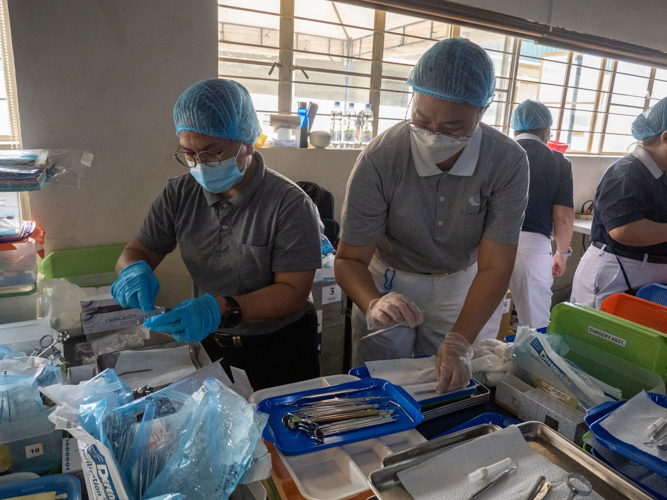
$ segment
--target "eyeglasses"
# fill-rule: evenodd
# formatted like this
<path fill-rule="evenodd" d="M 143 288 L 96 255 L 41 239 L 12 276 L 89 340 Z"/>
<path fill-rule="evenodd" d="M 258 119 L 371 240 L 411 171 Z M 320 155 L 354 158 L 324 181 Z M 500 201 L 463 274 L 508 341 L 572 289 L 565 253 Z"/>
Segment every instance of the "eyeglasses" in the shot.
<path fill-rule="evenodd" d="M 468 136 L 460 136 L 446 133 L 442 132 L 432 132 L 425 128 L 415 124 L 411 121 L 407 121 L 407 124 L 414 132 L 423 136 L 430 136 L 432 135 L 437 136 L 439 135 L 452 138 L 458 142 L 462 142 L 466 141 L 474 135 L 477 130 L 478 126 L 476 125 Z"/>
<path fill-rule="evenodd" d="M 197 154 L 186 153 L 179 148 L 172 156 L 182 165 L 188 168 L 194 168 L 198 164 L 202 164 L 214 168 L 219 167 L 222 161 L 221 157 L 224 155 L 225 149 L 219 153 L 215 153 L 204 151 L 200 152 Z M 193 166 L 189 164 L 193 162 Z"/>

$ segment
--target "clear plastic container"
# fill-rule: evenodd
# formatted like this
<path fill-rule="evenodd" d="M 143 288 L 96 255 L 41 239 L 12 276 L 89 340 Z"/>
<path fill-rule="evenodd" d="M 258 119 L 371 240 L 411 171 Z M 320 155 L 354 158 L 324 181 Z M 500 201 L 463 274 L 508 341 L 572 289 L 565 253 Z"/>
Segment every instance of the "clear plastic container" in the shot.
<path fill-rule="evenodd" d="M 52 312 L 52 304 L 49 296 L 40 294 L 35 294 L 21 297 L 10 297 L 0 299 L 0 345 L 9 345 L 13 351 L 30 353 L 33 347 L 37 347 L 40 339 L 46 335 L 54 336 L 54 332 L 51 328 L 50 323 Z"/>
<path fill-rule="evenodd" d="M 35 241 L 26 241 L 18 243 L 10 243 L 0 244 L 0 288 L 33 285 L 37 280 L 37 250 Z"/>
<path fill-rule="evenodd" d="M 0 488 L 0 499 L 20 497 L 31 495 L 37 495 L 41 493 L 55 492 L 58 498 L 65 498 L 68 500 L 81 500 L 81 484 L 79 480 L 67 474 L 58 474 L 49 476 L 5 485 Z"/>
<path fill-rule="evenodd" d="M 7 460 L 8 456 L 11 463 L 12 472 L 32 472 L 40 475 L 44 475 L 52 472 L 60 466 L 62 462 L 62 450 L 63 430 L 53 430 L 47 433 L 14 441 L 0 445 L 0 453 L 3 465 L 8 465 Z M 53 423 L 49 426 L 54 429 Z"/>

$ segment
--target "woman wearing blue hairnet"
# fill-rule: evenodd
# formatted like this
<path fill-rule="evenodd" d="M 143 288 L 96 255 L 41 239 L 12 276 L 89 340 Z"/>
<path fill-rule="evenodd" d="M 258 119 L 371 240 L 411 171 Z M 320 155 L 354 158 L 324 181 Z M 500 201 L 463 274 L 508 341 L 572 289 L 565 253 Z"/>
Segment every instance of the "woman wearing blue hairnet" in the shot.
<path fill-rule="evenodd" d="M 663 98 L 652 108 L 635 119 L 632 125 L 632 135 L 640 142 L 632 153 L 616 161 L 605 172 L 596 190 L 593 207 L 594 215 L 591 232 L 591 244 L 582 258 L 574 277 L 571 301 L 598 308 L 606 297 L 616 293 L 638 289 L 651 283 L 667 283 L 667 174 L 667 98 Z"/>
<path fill-rule="evenodd" d="M 420 58 L 407 81 L 414 93 L 411 118 L 379 135 L 360 155 L 350 177 L 343 209 L 342 233 L 335 264 L 336 279 L 355 304 L 352 317 L 354 363 L 436 354 L 437 391 L 448 392 L 464 387 L 471 377 L 472 345 L 506 293 L 512 271 L 528 192 L 528 166 L 524 150 L 511 139 L 480 121 L 494 96 L 495 80 L 493 63 L 483 49 L 468 40 L 460 38 L 439 41 Z M 398 328 L 366 338 L 373 330 L 399 324 Z"/>
<path fill-rule="evenodd" d="M 123 306 L 152 311 L 159 286 L 153 271 L 178 244 L 184 262 L 193 280 L 193 298 L 183 302 L 167 313 L 149 318 L 144 325 L 154 331 L 171 333 L 175 340 L 188 343 L 202 342 L 210 358 L 245 370 L 255 390 L 320 376 L 317 346 L 317 317 L 309 296 L 315 272 L 322 265 L 318 217 L 311 201 L 298 186 L 266 167 L 262 157 L 253 146 L 259 135 L 260 127 L 249 93 L 242 85 L 230 80 L 214 79 L 197 83 L 186 90 L 177 101 L 173 115 L 180 146 L 174 157 L 189 173 L 169 180 L 165 189 L 155 201 L 138 234 L 126 247 L 117 264 L 119 278 L 112 287 L 112 295 Z"/>

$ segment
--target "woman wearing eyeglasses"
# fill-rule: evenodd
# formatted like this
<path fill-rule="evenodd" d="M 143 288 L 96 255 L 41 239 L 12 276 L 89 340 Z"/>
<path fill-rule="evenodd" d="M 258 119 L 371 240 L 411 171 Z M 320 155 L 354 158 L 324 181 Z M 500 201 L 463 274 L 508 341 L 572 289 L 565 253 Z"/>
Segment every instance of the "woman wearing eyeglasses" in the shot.
<path fill-rule="evenodd" d="M 174 107 L 174 119 L 180 146 L 174 158 L 190 172 L 169 180 L 165 189 L 154 203 L 137 235 L 125 248 L 116 267 L 120 277 L 112 287 L 112 295 L 123 306 L 152 311 L 159 284 L 152 271 L 178 246 L 193 281 L 193 298 L 183 302 L 168 313 L 148 319 L 144 325 L 154 331 L 172 333 L 175 340 L 190 343 L 201 341 L 212 361 L 224 358 L 224 364 L 244 369 L 255 390 L 320 376 L 317 346 L 317 317 L 309 296 L 315 272 L 321 265 L 321 247 L 316 209 L 306 194 L 292 182 L 265 167 L 262 156 L 253 147 L 261 129 L 248 92 L 242 85 L 230 80 L 213 79 L 197 83 L 183 93 Z"/>
<path fill-rule="evenodd" d="M 407 80 L 414 93 L 411 120 L 393 126 L 374 140 L 359 157 L 350 178 L 343 210 L 342 234 L 335 262 L 336 280 L 354 302 L 352 325 L 354 363 L 437 353 L 438 392 L 448 392 L 466 386 L 471 376 L 472 345 L 507 291 L 512 271 L 528 193 L 528 166 L 524 149 L 500 132 L 480 122 L 493 99 L 495 84 L 493 63 L 483 49 L 468 40 L 459 38 L 438 42 L 422 56 Z M 364 339 L 375 330 L 401 323 L 405 325 Z"/>

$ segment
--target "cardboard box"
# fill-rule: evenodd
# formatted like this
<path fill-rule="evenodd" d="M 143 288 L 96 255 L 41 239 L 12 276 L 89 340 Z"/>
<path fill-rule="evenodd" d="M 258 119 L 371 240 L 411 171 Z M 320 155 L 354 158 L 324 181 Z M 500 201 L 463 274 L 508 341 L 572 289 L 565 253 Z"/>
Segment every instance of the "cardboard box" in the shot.
<path fill-rule="evenodd" d="M 585 413 L 559 400 L 540 389 L 534 388 L 524 393 L 519 418 L 524 421 L 537 421 L 542 422 L 576 444 L 581 446 L 583 442 L 582 436 L 589 430 L 584 421 Z"/>
<path fill-rule="evenodd" d="M 503 341 L 506 336 L 515 332 L 510 332 L 511 317 L 513 308 L 513 303 L 510 291 L 508 289 L 506 296 L 504 300 L 503 313 L 499 329 L 497 336 L 497 340 Z"/>
<path fill-rule="evenodd" d="M 522 403 L 524 399 L 524 393 L 532 389 L 532 387 L 517 377 L 510 374 L 497 385 L 495 397 L 495 403 L 517 416 L 521 413 L 522 407 Z"/>
<path fill-rule="evenodd" d="M 345 294 L 335 281 L 329 280 L 315 282 L 312 289 L 312 299 L 318 315 L 318 347 L 320 354 L 320 372 L 321 376 L 343 373 L 344 365 L 345 329 L 345 321 L 347 298 Z"/>
<path fill-rule="evenodd" d="M 81 316 L 82 326 L 84 334 L 90 334 L 115 330 L 132 326 L 137 326 L 136 320 L 145 314 L 141 309 L 123 309 L 114 299 L 103 299 L 105 300 L 84 301 L 80 302 L 82 311 Z"/>

